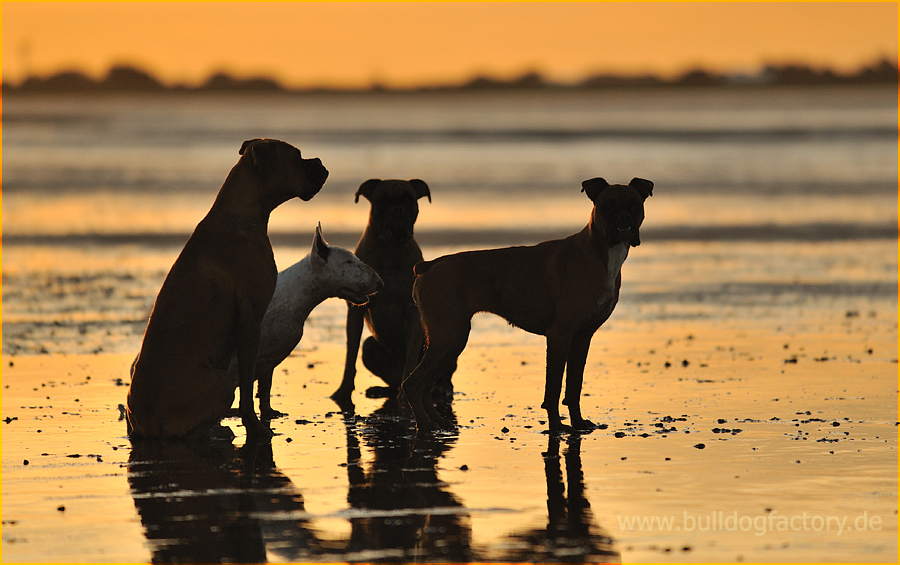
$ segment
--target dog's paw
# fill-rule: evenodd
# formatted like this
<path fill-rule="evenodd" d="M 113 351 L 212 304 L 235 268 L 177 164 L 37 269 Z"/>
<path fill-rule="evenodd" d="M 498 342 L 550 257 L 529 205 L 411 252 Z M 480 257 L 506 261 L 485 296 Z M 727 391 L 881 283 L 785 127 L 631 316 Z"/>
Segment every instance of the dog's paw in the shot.
<path fill-rule="evenodd" d="M 233 430 L 229 427 L 220 424 L 210 427 L 207 433 L 209 438 L 213 440 L 218 440 L 231 442 L 235 437 Z"/>
<path fill-rule="evenodd" d="M 580 422 L 576 423 L 573 422 L 574 429 L 580 432 L 588 432 L 592 431 L 598 427 L 588 419 L 582 419 Z"/>
<path fill-rule="evenodd" d="M 271 420 L 283 417 L 287 415 L 287 414 L 281 412 L 271 408 L 266 409 L 260 409 L 260 418 L 263 420 Z"/>
<path fill-rule="evenodd" d="M 556 425 L 551 425 L 548 430 L 546 430 L 541 434 L 548 435 L 552 435 L 556 436 L 564 434 L 570 434 L 576 431 L 573 427 L 560 423 Z"/>
<path fill-rule="evenodd" d="M 398 390 L 390 387 L 374 386 L 367 389 L 365 393 L 365 397 L 372 399 L 385 398 L 389 398 L 395 396 Z"/>
<path fill-rule="evenodd" d="M 245 422 L 245 427 L 247 434 L 247 441 L 254 442 L 267 442 L 275 435 L 268 426 L 257 420 L 255 423 L 248 425 Z"/>

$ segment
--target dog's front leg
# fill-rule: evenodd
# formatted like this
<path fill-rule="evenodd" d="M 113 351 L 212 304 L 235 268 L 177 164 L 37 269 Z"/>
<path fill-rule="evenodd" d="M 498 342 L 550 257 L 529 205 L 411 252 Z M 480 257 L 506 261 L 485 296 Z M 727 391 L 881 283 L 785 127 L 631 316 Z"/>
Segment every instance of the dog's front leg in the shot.
<path fill-rule="evenodd" d="M 269 439 L 272 435 L 271 430 L 260 421 L 255 412 L 253 396 L 253 385 L 255 378 L 255 371 L 259 347 L 260 333 L 259 324 L 242 323 L 238 344 L 239 389 L 240 393 L 238 410 L 247 434 L 248 441 L 259 441 Z"/>
<path fill-rule="evenodd" d="M 356 306 L 348 304 L 348 310 L 346 328 L 346 338 L 347 346 L 344 373 L 339 387 L 330 397 L 339 404 L 349 403 L 351 399 L 351 394 L 355 387 L 356 365 L 364 323 L 365 307 Z"/>
<path fill-rule="evenodd" d="M 559 401 L 561 393 L 563 375 L 569 348 L 569 340 L 548 331 L 547 340 L 547 356 L 546 371 L 545 394 L 542 406 L 548 413 L 550 432 L 567 431 L 572 429 L 570 427 L 562 424 L 559 412 Z"/>
<path fill-rule="evenodd" d="M 271 391 L 273 376 L 273 369 L 268 368 L 257 372 L 257 388 L 258 386 L 257 396 L 260 400 L 259 404 L 260 418 L 265 420 L 269 420 L 282 417 L 287 415 L 279 411 L 275 410 L 271 407 Z"/>
<path fill-rule="evenodd" d="M 593 331 L 582 331 L 573 338 L 569 351 L 566 369 L 566 389 L 563 404 L 568 407 L 572 427 L 577 430 L 590 430 L 595 428 L 594 424 L 588 420 L 583 419 L 580 410 L 580 398 L 582 387 L 584 369 Z"/>

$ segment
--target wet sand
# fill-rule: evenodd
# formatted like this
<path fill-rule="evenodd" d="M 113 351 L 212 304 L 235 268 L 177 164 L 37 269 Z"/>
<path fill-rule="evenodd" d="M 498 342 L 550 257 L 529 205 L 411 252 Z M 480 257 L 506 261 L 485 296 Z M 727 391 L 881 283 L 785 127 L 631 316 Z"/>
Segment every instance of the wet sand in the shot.
<path fill-rule="evenodd" d="M 372 560 L 526 561 L 897 562 L 897 324 L 893 313 L 841 311 L 814 323 L 785 320 L 780 326 L 700 320 L 642 322 L 616 316 L 596 334 L 587 367 L 582 409 L 600 428 L 587 435 L 553 437 L 543 433 L 543 342 L 488 316 L 476 317 L 471 343 L 460 359 L 453 410 L 460 431 L 416 441 L 411 422 L 384 401 L 365 398 L 363 391 L 379 382 L 361 370 L 354 396 L 355 414 L 343 414 L 327 396 L 337 387 L 345 353 L 340 338 L 323 339 L 322 325 L 338 324 L 343 305 L 333 300 L 323 305 L 300 346 L 276 371 L 273 406 L 289 415 L 274 422 L 271 449 L 246 446 L 239 420 L 225 420 L 238 436 L 232 445 L 190 446 L 177 443 L 130 445 L 118 407 L 125 399 L 130 354 L 7 356 L 2 357 L 3 553 L 5 561 L 107 561 L 192 560 L 349 561 Z"/>

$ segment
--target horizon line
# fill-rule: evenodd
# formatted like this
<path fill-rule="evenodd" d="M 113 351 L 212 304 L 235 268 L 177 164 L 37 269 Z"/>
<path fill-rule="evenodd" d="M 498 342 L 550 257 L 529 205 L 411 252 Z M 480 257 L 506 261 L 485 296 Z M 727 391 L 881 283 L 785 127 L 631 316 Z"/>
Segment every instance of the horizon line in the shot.
<path fill-rule="evenodd" d="M 134 91 L 181 92 L 257 91 L 290 93 L 331 92 L 408 92 L 470 90 L 500 88 L 530 88 L 565 89 L 616 87 L 709 86 L 747 85 L 830 84 L 886 83 L 898 81 L 898 62 L 883 56 L 866 65 L 860 65 L 856 70 L 841 73 L 829 67 L 822 68 L 803 63 L 763 64 L 755 73 L 739 72 L 714 72 L 698 66 L 668 79 L 651 73 L 635 74 L 593 73 L 576 82 L 563 82 L 550 80 L 537 70 L 528 71 L 508 80 L 482 74 L 476 74 L 464 81 L 423 84 L 416 86 L 390 86 L 375 81 L 367 86 L 352 87 L 332 85 L 297 87 L 286 86 L 274 76 L 260 75 L 244 78 L 235 76 L 226 71 L 213 71 L 199 84 L 192 86 L 186 83 L 166 83 L 140 65 L 124 63 L 112 64 L 101 78 L 94 78 L 82 70 L 70 69 L 43 76 L 29 74 L 16 85 L 0 78 L 0 86 L 12 92 L 86 91 L 91 92 Z"/>

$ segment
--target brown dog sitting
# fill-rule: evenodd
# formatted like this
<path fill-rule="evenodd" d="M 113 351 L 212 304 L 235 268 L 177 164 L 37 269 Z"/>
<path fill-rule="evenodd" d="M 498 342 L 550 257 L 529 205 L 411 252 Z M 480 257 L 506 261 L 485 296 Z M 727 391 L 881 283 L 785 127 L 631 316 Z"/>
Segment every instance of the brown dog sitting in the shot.
<path fill-rule="evenodd" d="M 580 414 L 580 398 L 584 368 L 592 336 L 611 314 L 618 300 L 621 278 L 620 270 L 630 247 L 640 245 L 639 229 L 644 217 L 643 203 L 652 193 L 653 183 L 636 177 L 627 185 L 609 185 L 602 177 L 583 181 L 583 190 L 594 203 L 589 224 L 580 232 L 565 239 L 549 241 L 533 246 L 457 253 L 417 265 L 413 295 L 420 312 L 427 340 L 427 349 L 420 364 L 402 385 L 420 431 L 452 428 L 454 424 L 436 413 L 431 398 L 431 389 L 439 379 L 455 370 L 458 357 L 466 346 L 473 315 L 479 312 L 490 312 L 505 318 L 510 324 L 547 338 L 547 358 L 545 392 L 542 406 L 548 412 L 550 431 L 593 429 L 594 425 Z M 562 425 L 558 406 L 564 369 L 568 369 L 564 403 L 569 409 L 571 427 Z"/>
<path fill-rule="evenodd" d="M 278 140 L 246 140 L 240 150 L 241 158 L 228 175 L 206 217 L 197 226 L 164 281 L 154 305 L 139 354 L 132 367 L 132 378 L 127 403 L 128 434 L 133 438 L 164 438 L 223 433 L 219 422 L 234 402 L 234 382 L 227 369 L 231 356 L 236 350 L 239 364 L 239 412 L 250 439 L 267 438 L 272 432 L 257 419 L 253 404 L 252 392 L 260 335 L 260 325 L 276 285 L 277 270 L 266 228 L 271 210 L 294 196 L 308 201 L 319 191 L 329 174 L 319 159 L 302 159 L 299 149 Z"/>
<path fill-rule="evenodd" d="M 331 397 L 340 404 L 349 402 L 354 383 L 363 324 L 367 325 L 372 335 L 362 345 L 362 359 L 364 366 L 388 385 L 387 390 L 375 386 L 366 393 L 371 396 L 387 396 L 395 394 L 401 384 L 420 360 L 424 343 L 423 333 L 416 305 L 412 302 L 413 266 L 424 259 L 414 236 L 414 225 L 418 215 L 418 199 L 426 197 L 431 201 L 429 186 L 422 180 L 390 180 L 370 179 L 361 184 L 355 196 L 356 203 L 361 195 L 371 203 L 369 220 L 355 251 L 356 256 L 375 271 L 384 283 L 383 288 L 364 305 L 349 304 L 346 329 L 347 347 L 344 373 L 340 386 Z"/>

